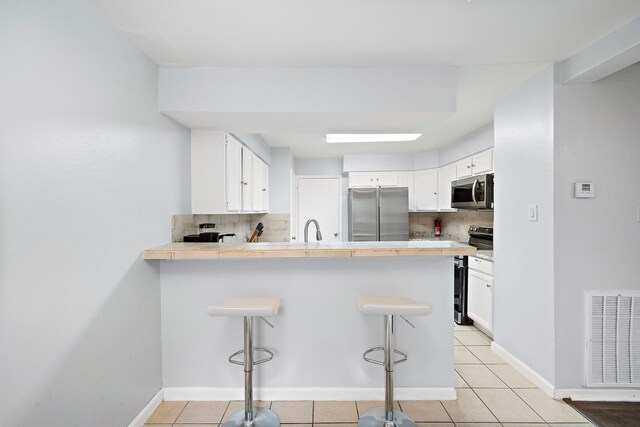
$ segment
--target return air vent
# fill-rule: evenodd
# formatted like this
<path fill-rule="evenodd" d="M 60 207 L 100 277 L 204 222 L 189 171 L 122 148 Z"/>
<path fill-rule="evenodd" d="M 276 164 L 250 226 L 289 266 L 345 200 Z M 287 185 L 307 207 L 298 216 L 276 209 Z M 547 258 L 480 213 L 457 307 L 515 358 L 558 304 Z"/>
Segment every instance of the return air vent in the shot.
<path fill-rule="evenodd" d="M 640 292 L 586 292 L 587 332 L 587 359 L 586 370 L 587 386 L 622 387 L 640 387 Z"/>

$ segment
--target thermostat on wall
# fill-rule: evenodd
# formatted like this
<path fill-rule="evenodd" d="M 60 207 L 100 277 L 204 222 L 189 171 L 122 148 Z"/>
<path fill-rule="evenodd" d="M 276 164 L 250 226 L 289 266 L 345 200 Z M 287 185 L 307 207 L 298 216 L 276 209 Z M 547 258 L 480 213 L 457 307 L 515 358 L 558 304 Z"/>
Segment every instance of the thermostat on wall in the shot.
<path fill-rule="evenodd" d="M 574 198 L 595 198 L 595 185 L 591 182 L 574 182 Z"/>

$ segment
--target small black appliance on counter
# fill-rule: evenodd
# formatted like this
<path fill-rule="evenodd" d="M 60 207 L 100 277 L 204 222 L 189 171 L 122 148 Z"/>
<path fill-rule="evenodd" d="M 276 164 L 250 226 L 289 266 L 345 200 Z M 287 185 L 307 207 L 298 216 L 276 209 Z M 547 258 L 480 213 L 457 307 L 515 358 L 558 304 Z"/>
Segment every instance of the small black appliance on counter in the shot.
<path fill-rule="evenodd" d="M 203 223 L 199 225 L 199 234 L 195 235 L 190 235 L 184 236 L 183 241 L 186 242 L 208 242 L 212 243 L 221 242 L 225 236 L 235 236 L 235 233 L 222 234 L 218 232 L 211 231 L 215 228 L 215 223 Z"/>

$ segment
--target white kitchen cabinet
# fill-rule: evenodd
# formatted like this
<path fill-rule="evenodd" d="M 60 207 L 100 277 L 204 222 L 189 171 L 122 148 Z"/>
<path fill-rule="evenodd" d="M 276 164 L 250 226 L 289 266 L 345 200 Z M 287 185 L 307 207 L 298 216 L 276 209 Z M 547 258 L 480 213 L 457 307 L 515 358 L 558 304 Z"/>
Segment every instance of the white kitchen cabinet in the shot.
<path fill-rule="evenodd" d="M 398 172 L 353 172 L 349 174 L 349 188 L 362 188 L 386 186 L 398 186 L 399 180 Z"/>
<path fill-rule="evenodd" d="M 242 163 L 241 161 L 242 169 L 242 212 L 249 212 L 253 211 L 253 190 L 254 186 L 253 173 L 253 161 L 255 156 L 251 151 L 244 147 L 242 149 Z"/>
<path fill-rule="evenodd" d="M 490 149 L 474 155 L 460 160 L 456 162 L 456 173 L 457 179 L 465 178 L 484 173 L 490 173 L 493 169 L 493 149 Z"/>
<path fill-rule="evenodd" d="M 398 172 L 398 187 L 407 187 L 408 191 L 409 211 L 416 211 L 416 204 L 414 190 L 414 172 Z"/>
<path fill-rule="evenodd" d="M 473 175 L 476 175 L 486 173 L 490 173 L 493 169 L 493 149 L 490 149 L 472 156 L 472 169 Z"/>
<path fill-rule="evenodd" d="M 234 139 L 230 139 L 226 142 L 225 157 L 226 175 L 225 179 L 226 185 L 226 212 L 241 212 L 243 203 L 243 186 L 242 163 L 243 147 L 241 143 Z"/>
<path fill-rule="evenodd" d="M 493 331 L 493 289 L 494 281 L 493 277 L 469 268 L 468 273 L 468 315 L 480 328 L 485 330 L 491 334 Z"/>
<path fill-rule="evenodd" d="M 472 176 L 472 157 L 468 157 L 463 159 L 456 162 L 456 175 L 457 179 L 465 178 Z"/>
<path fill-rule="evenodd" d="M 457 179 L 457 163 L 453 163 L 439 168 L 438 173 L 438 209 L 442 211 L 451 210 L 457 210 L 451 208 L 451 182 Z"/>
<path fill-rule="evenodd" d="M 417 211 L 436 211 L 438 208 L 438 169 L 430 169 L 428 170 L 422 170 L 414 172 L 414 197 Z"/>
<path fill-rule="evenodd" d="M 251 189 L 252 197 L 250 210 L 253 212 L 264 212 L 268 211 L 268 165 L 255 155 L 252 158 L 252 172 L 251 177 L 252 181 L 247 186 L 247 188 Z"/>
<path fill-rule="evenodd" d="M 468 256 L 468 316 L 481 328 L 491 335 L 493 332 L 493 300 L 494 280 L 493 275 L 494 269 L 494 265 L 493 261 L 471 256 Z"/>
<path fill-rule="evenodd" d="M 191 137 L 191 165 L 192 213 L 197 214 L 216 214 L 246 212 L 266 212 L 268 208 L 268 165 L 231 135 L 218 131 L 201 131 L 193 130 Z"/>

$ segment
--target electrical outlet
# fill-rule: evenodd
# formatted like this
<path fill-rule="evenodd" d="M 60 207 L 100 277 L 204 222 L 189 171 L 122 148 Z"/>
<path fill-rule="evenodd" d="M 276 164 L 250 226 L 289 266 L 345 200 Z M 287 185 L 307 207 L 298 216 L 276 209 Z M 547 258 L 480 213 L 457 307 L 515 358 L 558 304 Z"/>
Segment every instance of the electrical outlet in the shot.
<path fill-rule="evenodd" d="M 538 221 L 538 206 L 536 205 L 529 205 L 528 208 L 528 220 L 531 221 Z"/>

